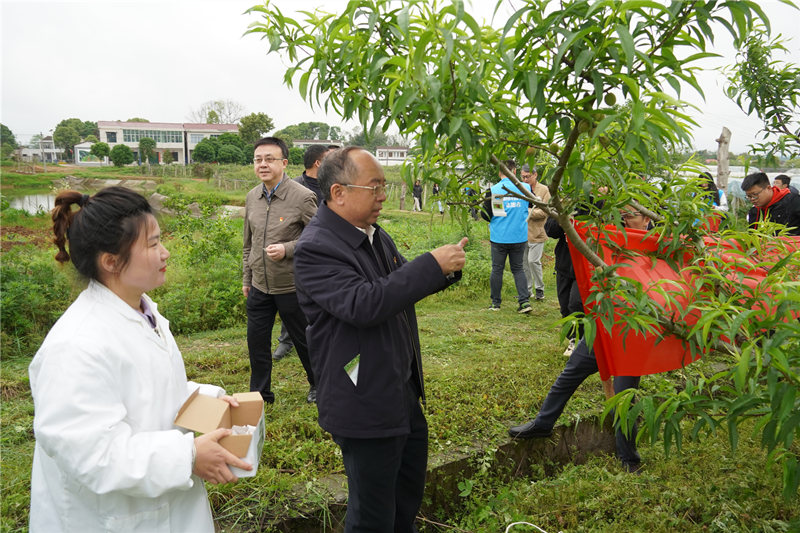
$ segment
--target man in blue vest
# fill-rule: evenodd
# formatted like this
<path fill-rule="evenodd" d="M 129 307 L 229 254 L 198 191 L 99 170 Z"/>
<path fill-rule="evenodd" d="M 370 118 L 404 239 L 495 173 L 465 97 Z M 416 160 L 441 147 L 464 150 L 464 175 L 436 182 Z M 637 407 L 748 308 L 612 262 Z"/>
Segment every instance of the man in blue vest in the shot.
<path fill-rule="evenodd" d="M 523 259 L 528 239 L 528 229 L 527 220 L 530 204 L 525 200 L 509 195 L 509 191 L 520 195 L 524 194 L 512 181 L 501 172 L 501 180 L 487 191 L 482 217 L 490 222 L 490 235 L 492 268 L 490 280 L 491 311 L 500 311 L 504 264 L 507 257 L 517 291 L 518 313 L 530 313 L 532 309 L 529 302 L 530 295 L 523 266 Z M 514 160 L 507 160 L 502 163 L 513 173 L 517 170 Z M 531 193 L 530 185 L 523 183 L 524 192 Z"/>

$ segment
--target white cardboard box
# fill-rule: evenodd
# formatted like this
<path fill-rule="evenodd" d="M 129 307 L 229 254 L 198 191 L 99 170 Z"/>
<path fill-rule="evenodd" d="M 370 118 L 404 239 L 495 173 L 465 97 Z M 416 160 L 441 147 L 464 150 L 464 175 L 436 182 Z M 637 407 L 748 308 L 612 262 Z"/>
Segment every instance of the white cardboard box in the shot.
<path fill-rule="evenodd" d="M 186 429 L 204 434 L 220 428 L 230 428 L 234 426 L 250 425 L 257 427 L 253 435 L 232 435 L 222 438 L 219 442 L 224 448 L 253 466 L 251 472 L 231 466 L 231 471 L 238 477 L 251 477 L 256 474 L 265 437 L 265 425 L 263 413 L 264 402 L 259 392 L 236 393 L 232 395 L 239 403 L 239 407 L 232 407 L 226 401 L 199 394 L 199 388 L 192 393 L 179 410 L 174 421 L 175 425 Z"/>

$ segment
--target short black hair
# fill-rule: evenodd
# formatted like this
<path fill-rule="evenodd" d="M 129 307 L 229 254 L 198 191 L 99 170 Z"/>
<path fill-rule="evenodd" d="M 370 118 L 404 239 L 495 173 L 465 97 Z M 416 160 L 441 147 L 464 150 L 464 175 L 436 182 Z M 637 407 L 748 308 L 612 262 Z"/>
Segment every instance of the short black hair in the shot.
<path fill-rule="evenodd" d="M 741 185 L 741 189 L 746 192 L 756 185 L 759 185 L 763 187 L 768 187 L 771 185 L 768 176 L 763 172 L 757 172 L 748 175 L 744 178 Z"/>
<path fill-rule="evenodd" d="M 791 177 L 787 175 L 783 174 L 782 174 L 775 177 L 775 180 L 780 181 L 786 186 L 788 187 L 790 185 L 791 181 Z"/>
<path fill-rule="evenodd" d="M 263 145 L 273 145 L 278 146 L 281 150 L 284 159 L 288 159 L 289 154 L 288 147 L 284 140 L 277 137 L 264 137 L 254 143 L 254 150 Z"/>
<path fill-rule="evenodd" d="M 509 159 L 502 162 L 512 173 L 516 170 L 516 162 L 513 160 Z"/>
<path fill-rule="evenodd" d="M 323 200 L 327 201 L 331 197 L 330 192 L 331 186 L 336 183 L 345 184 L 353 183 L 358 173 L 358 168 L 354 162 L 350 159 L 350 152 L 357 150 L 363 150 L 363 148 L 358 146 L 349 146 L 347 147 L 338 149 L 332 152 L 325 157 L 318 171 L 317 179 L 322 193 Z"/>
<path fill-rule="evenodd" d="M 313 167 L 316 162 L 321 160 L 329 148 L 323 145 L 319 144 L 315 144 L 307 147 L 304 153 L 303 158 L 304 165 L 305 169 L 309 169 Z"/>

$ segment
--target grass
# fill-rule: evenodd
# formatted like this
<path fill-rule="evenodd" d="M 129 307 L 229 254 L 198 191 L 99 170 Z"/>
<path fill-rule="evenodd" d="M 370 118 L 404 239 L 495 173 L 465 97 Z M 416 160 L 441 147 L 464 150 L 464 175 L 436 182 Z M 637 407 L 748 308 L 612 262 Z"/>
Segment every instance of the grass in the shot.
<path fill-rule="evenodd" d="M 568 465 L 553 477 L 516 480 L 509 484 L 498 484 L 486 475 L 472 481 L 470 494 L 464 497 L 464 514 L 447 523 L 458 531 L 502 531 L 510 523 L 524 521 L 549 531 L 592 532 L 645 532 L 652 533 L 724 531 L 729 532 L 757 532 L 799 531 L 800 525 L 797 503 L 789 504 L 780 499 L 780 474 L 775 470 L 755 467 L 765 461 L 756 439 L 746 439 L 733 454 L 722 434 L 700 443 L 686 442 L 683 454 L 666 456 L 660 447 L 643 446 L 641 450 L 646 462 L 640 475 L 632 475 L 622 471 L 609 456 L 594 456 L 584 465 Z M 532 527 L 521 525 L 513 527 L 512 532 L 534 531 Z M 433 531 L 453 530 L 439 527 Z"/>
<path fill-rule="evenodd" d="M 533 416 L 565 362 L 556 324 L 559 317 L 552 266 L 552 241 L 545 248 L 546 300 L 535 304 L 531 315 L 517 315 L 513 279 L 505 273 L 502 311 L 488 313 L 489 256 L 486 224 L 473 224 L 464 279 L 453 288 L 423 300 L 417 306 L 426 380 L 431 462 L 477 447 L 486 450 L 479 473 L 461 481 L 462 495 L 453 494 L 455 511 L 434 510 L 426 518 L 424 532 L 467 531 L 502 531 L 513 521 L 527 521 L 549 531 L 727 531 L 731 532 L 800 530 L 800 500 L 782 501 L 780 473 L 768 467 L 757 439 L 743 430 L 737 453 L 731 451 L 724 434 L 716 434 L 699 443 L 684 441 L 684 453 L 665 456 L 661 445 L 640 445 L 646 467 L 640 477 L 623 473 L 611 456 L 596 456 L 583 465 L 556 469 L 556 476 L 544 477 L 544 466 L 533 476 L 502 483 L 490 451 L 508 441 L 507 428 Z M 231 486 L 208 486 L 217 522 L 224 532 L 272 531 L 282 519 L 314 509 L 323 516 L 330 509 L 323 485 L 330 476 L 344 474 L 338 448 L 316 423 L 316 408 L 304 402 L 308 384 L 295 354 L 275 365 L 272 380 L 277 402 L 266 408 L 266 440 L 257 476 Z M 31 354 L 3 359 L 0 381 L 0 450 L 2 454 L 0 531 L 26 531 L 33 441 L 33 410 L 27 374 Z M 190 380 L 219 384 L 231 392 L 246 391 L 249 378 L 245 325 L 177 336 Z M 408 259 L 446 242 L 457 242 L 463 231 L 447 217 L 387 209 L 381 221 Z M 571 400 L 559 422 L 575 422 L 602 412 L 603 398 L 598 377 L 590 377 Z M 684 370 L 643 378 L 643 392 L 680 388 L 687 373 L 705 372 L 724 361 L 703 360 Z M 532 526 L 518 525 L 512 531 L 533 531 Z M 232 273 L 231 284 L 239 284 L 238 273 Z"/>

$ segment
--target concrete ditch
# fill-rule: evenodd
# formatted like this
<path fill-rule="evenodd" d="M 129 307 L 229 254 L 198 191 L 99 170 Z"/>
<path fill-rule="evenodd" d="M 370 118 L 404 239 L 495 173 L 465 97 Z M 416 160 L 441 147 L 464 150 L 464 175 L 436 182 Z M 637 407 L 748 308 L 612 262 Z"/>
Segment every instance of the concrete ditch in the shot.
<path fill-rule="evenodd" d="M 490 474 L 502 481 L 531 478 L 532 473 L 544 470 L 546 476 L 552 476 L 565 464 L 583 464 L 590 456 L 614 453 L 615 441 L 610 419 L 601 425 L 599 417 L 591 417 L 571 425 L 557 425 L 551 438 L 507 441 L 498 446 L 496 450 L 483 447 L 476 447 L 470 451 L 446 456 L 432 456 L 429 461 L 425 498 L 420 512 L 421 516 L 430 516 L 435 512 L 458 513 L 460 502 L 458 483 L 471 478 L 479 471 L 481 461 L 486 460 Z M 221 525 L 225 530 L 240 533 L 252 531 L 273 531 L 285 533 L 317 533 L 321 531 L 336 533 L 343 531 L 347 494 L 345 475 L 335 475 L 316 480 L 313 487 L 316 503 L 303 509 L 297 509 L 298 516 L 264 524 L 252 524 L 230 528 Z M 308 501 L 308 488 L 304 484 L 293 489 L 299 501 Z"/>

